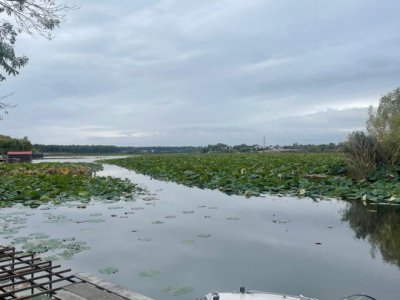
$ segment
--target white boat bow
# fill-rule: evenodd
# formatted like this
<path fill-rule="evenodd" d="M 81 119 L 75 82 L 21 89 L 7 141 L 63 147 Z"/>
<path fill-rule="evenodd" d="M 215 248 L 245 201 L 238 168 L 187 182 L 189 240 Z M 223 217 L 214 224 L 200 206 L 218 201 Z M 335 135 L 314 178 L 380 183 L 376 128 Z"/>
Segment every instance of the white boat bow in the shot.
<path fill-rule="evenodd" d="M 208 294 L 203 300 L 317 300 L 319 299 L 306 297 L 301 295 L 299 296 L 295 296 L 283 294 L 270 293 L 253 291 L 248 292 L 242 287 L 239 292 L 230 293 L 220 292 L 213 292 Z M 365 295 L 360 294 L 346 297 L 341 300 L 377 300 L 371 296 Z"/>
<path fill-rule="evenodd" d="M 305 297 L 301 295 L 299 296 L 294 296 L 281 294 L 250 291 L 251 292 L 229 293 L 211 293 L 206 296 L 206 300 L 317 300 L 319 299 Z"/>

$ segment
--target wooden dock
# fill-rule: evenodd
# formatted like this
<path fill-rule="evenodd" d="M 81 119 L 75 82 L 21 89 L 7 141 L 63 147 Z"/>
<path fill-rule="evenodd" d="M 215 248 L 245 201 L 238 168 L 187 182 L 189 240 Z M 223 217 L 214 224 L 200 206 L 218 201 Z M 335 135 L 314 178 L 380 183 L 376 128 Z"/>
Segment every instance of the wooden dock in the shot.
<path fill-rule="evenodd" d="M 66 286 L 55 294 L 53 298 L 60 300 L 154 300 L 148 297 L 126 289 L 114 284 L 109 283 L 101 279 L 86 273 L 80 273 L 74 275 L 83 282 L 73 284 Z"/>
<path fill-rule="evenodd" d="M 64 300 L 154 300 L 150 298 L 135 292 L 130 291 L 117 285 L 106 282 L 101 279 L 86 273 L 82 273 L 70 275 L 70 269 L 63 270 L 59 270 L 60 265 L 55 265 L 50 261 L 44 261 L 32 254 L 18 251 L 13 247 L 0 246 L 0 300 L 17 300 L 30 299 L 37 296 L 46 295 L 51 299 Z"/>

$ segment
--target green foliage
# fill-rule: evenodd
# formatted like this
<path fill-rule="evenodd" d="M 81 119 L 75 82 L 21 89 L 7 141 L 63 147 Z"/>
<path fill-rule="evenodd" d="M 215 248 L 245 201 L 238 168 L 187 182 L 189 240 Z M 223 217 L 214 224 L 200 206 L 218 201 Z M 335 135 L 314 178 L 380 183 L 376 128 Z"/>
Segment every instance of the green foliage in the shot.
<path fill-rule="evenodd" d="M 372 136 L 367 135 L 363 132 L 359 131 L 355 131 L 349 135 L 348 140 L 344 143 L 343 148 L 344 152 L 346 153 L 348 168 L 353 178 L 360 179 L 365 178 L 374 170 L 378 167 L 381 161 L 381 153 L 379 144 L 376 138 Z"/>
<path fill-rule="evenodd" d="M 0 176 L 38 176 L 53 175 L 76 176 L 91 176 L 93 172 L 96 172 L 102 170 L 102 165 L 94 163 L 58 163 L 56 162 L 52 163 L 44 162 L 35 164 L 29 163 L 7 164 L 0 164 Z"/>
<path fill-rule="evenodd" d="M 7 75 L 17 75 L 19 69 L 25 65 L 28 61 L 27 56 L 17 56 L 14 50 L 18 35 L 23 32 L 33 35 L 39 35 L 51 40 L 51 33 L 61 22 L 63 17 L 60 13 L 65 10 L 71 8 L 65 5 L 58 5 L 56 0 L 20 0 L 16 1 L 0 0 L 0 14 L 4 17 L 0 22 L 0 67 L 5 71 L 0 76 L 0 81 L 5 80 Z"/>
<path fill-rule="evenodd" d="M 377 169 L 365 180 L 353 180 L 348 172 L 345 157 L 340 154 L 283 153 L 277 154 L 242 154 L 156 155 L 146 155 L 128 158 L 108 160 L 105 162 L 128 168 L 160 180 L 172 181 L 189 186 L 195 186 L 201 188 L 216 189 L 228 194 L 235 194 L 249 196 L 258 196 L 263 193 L 281 194 L 310 197 L 314 199 L 323 198 L 338 198 L 346 200 L 361 200 L 379 203 L 384 202 L 400 203 L 400 169 L 395 172 L 389 173 L 382 169 Z"/>
<path fill-rule="evenodd" d="M 234 153 L 253 153 L 262 152 L 264 149 L 258 145 L 248 145 L 244 144 L 232 146 L 220 143 L 214 145 L 200 146 L 196 147 L 192 146 L 174 146 L 170 147 L 164 146 L 142 147 L 134 147 L 130 146 L 120 147 L 108 145 L 51 145 L 35 144 L 34 147 L 38 152 L 57 154 L 120 154 L 124 155 L 129 154 L 164 153 Z M 338 145 L 333 143 L 317 145 L 302 145 L 296 143 L 290 146 L 277 146 L 268 149 L 273 151 L 280 149 L 286 151 L 313 152 L 338 152 Z"/>
<path fill-rule="evenodd" d="M 118 272 L 119 271 L 118 268 L 110 266 L 111 267 L 106 267 L 99 270 L 99 273 L 104 274 L 114 274 Z"/>
<path fill-rule="evenodd" d="M 392 167 L 400 162 L 400 87 L 382 96 L 380 99 L 378 108 L 375 111 L 371 106 L 369 113 L 369 118 L 367 122 L 367 129 L 370 136 L 376 139 L 380 147 L 381 159 L 381 164 L 384 164 L 389 167 Z"/>
<path fill-rule="evenodd" d="M 372 247 L 371 253 L 374 254 L 378 248 L 385 262 L 394 264 L 400 267 L 400 211 L 392 207 L 379 206 L 376 212 L 370 210 L 358 203 L 354 203 L 344 212 L 343 221 L 349 222 L 350 227 L 355 231 L 356 238 L 368 240 Z"/>
<path fill-rule="evenodd" d="M 347 140 L 343 145 L 343 149 L 347 156 L 348 166 L 353 178 L 367 178 L 371 172 L 377 169 L 385 169 L 391 171 L 399 165 L 400 161 L 400 87 L 390 92 L 380 98 L 379 104 L 377 110 L 370 106 L 369 117 L 366 124 L 367 130 L 367 134 L 360 132 L 354 132 L 350 134 Z"/>
<path fill-rule="evenodd" d="M 141 277 L 153 278 L 158 276 L 162 273 L 159 271 L 155 270 L 152 270 L 148 271 L 141 271 L 139 274 L 140 278 Z"/>
<path fill-rule="evenodd" d="M 22 67 L 28 62 L 28 58 L 25 56 L 16 56 L 14 49 L 16 39 L 18 32 L 12 24 L 8 22 L 3 21 L 0 25 L 0 67 L 2 67 L 7 75 L 14 75 L 14 76 L 18 74 L 18 69 Z M 4 81 L 6 79 L 5 75 L 0 74 L 0 81 Z M 0 7 L 0 13 L 4 11 L 4 7 L 2 10 Z M 0 5 L 1 8 L 1 2 Z"/>
<path fill-rule="evenodd" d="M 39 164 L 4 164 L 0 165 L 0 207 L 10 205 L 16 203 L 21 203 L 33 207 L 37 207 L 42 204 L 51 201 L 55 203 L 71 200 L 79 200 L 87 203 L 91 198 L 112 199 L 120 200 L 123 197 L 131 197 L 133 192 L 137 187 L 128 180 L 122 180 L 117 178 L 93 176 L 93 173 L 101 169 L 101 165 L 96 164 L 50 163 L 43 163 Z"/>
<path fill-rule="evenodd" d="M 183 146 L 169 147 L 158 146 L 156 147 L 132 147 L 130 146 L 120 147 L 109 145 L 51 145 L 35 144 L 34 146 L 39 152 L 57 154 L 124 154 L 122 155 L 131 154 L 154 153 L 187 153 L 200 152 L 200 147 Z"/>
<path fill-rule="evenodd" d="M 21 139 L 11 138 L 10 136 L 0 135 L 0 155 L 5 154 L 9 151 L 30 151 L 34 148 L 33 147 L 31 143 L 28 139 L 29 138 L 25 137 Z M 1 107 L 0 110 L 1 112 Z"/>
<path fill-rule="evenodd" d="M 182 287 L 174 286 L 168 286 L 162 290 L 164 293 L 171 294 L 174 296 L 180 296 L 195 292 L 194 291 L 194 288 L 190 286 L 186 287 L 187 286 Z"/>

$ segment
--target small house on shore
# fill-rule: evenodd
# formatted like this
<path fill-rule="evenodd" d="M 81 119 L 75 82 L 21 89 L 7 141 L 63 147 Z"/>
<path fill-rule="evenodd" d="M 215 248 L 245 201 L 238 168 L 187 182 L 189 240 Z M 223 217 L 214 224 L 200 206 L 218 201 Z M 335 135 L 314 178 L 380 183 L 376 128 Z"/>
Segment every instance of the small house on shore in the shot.
<path fill-rule="evenodd" d="M 32 151 L 9 151 L 7 154 L 9 163 L 10 162 L 31 162 L 32 160 Z"/>

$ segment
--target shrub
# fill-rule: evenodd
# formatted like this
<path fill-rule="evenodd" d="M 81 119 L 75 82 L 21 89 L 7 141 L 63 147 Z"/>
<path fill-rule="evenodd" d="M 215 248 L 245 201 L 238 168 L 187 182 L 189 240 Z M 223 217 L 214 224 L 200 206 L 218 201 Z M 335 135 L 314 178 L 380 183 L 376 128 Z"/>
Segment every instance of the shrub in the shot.
<path fill-rule="evenodd" d="M 381 161 L 381 153 L 379 145 L 375 138 L 360 131 L 355 131 L 349 135 L 348 139 L 343 145 L 343 149 L 347 157 L 347 161 L 348 169 L 353 178 L 358 179 L 364 178 L 368 176 L 368 174 L 377 168 Z"/>
<path fill-rule="evenodd" d="M 367 129 L 369 134 L 377 140 L 380 146 L 381 150 L 382 159 L 381 163 L 389 167 L 393 167 L 400 162 L 400 87 L 394 90 L 381 97 L 378 108 L 374 109 L 370 106 L 369 114 L 369 118 L 367 122 Z"/>
<path fill-rule="evenodd" d="M 357 131 L 350 134 L 347 141 L 344 144 L 344 151 L 347 155 L 348 166 L 349 170 L 354 178 L 363 178 L 367 177 L 369 173 L 379 167 L 391 169 L 400 163 L 400 87 L 390 92 L 380 98 L 378 107 L 375 109 L 371 106 L 369 110 L 369 117 L 366 123 L 367 131 L 367 135 L 363 132 Z"/>

